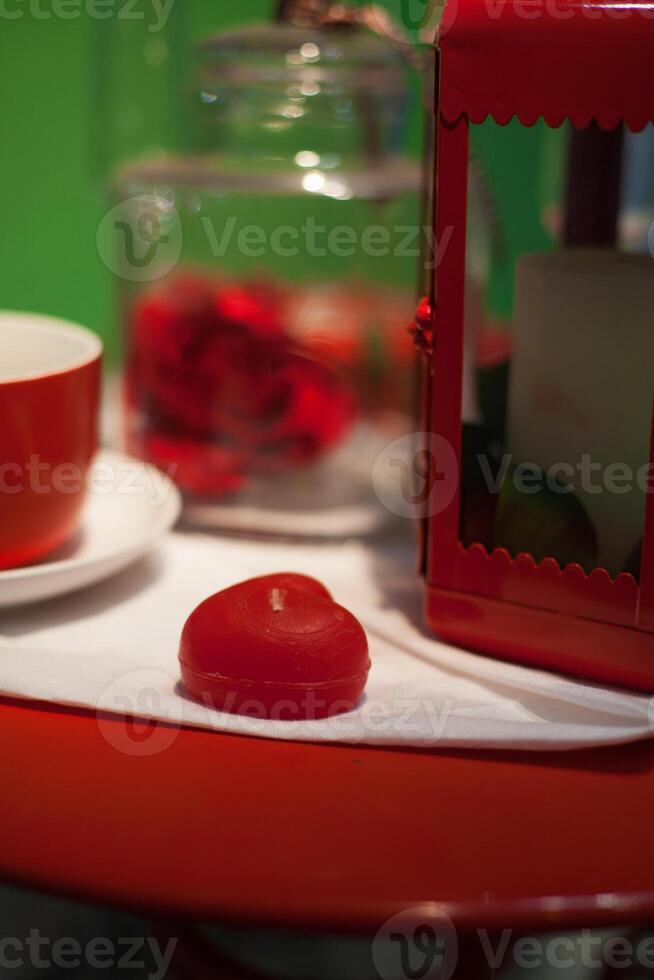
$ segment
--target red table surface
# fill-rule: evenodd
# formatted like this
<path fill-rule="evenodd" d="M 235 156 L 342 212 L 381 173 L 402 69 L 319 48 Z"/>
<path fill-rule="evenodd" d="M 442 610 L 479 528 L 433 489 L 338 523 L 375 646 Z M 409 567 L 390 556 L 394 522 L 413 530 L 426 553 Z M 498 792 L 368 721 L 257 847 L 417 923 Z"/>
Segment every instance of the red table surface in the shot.
<path fill-rule="evenodd" d="M 2 758 L 2 819 L 0 825 L 0 878 L 154 912 L 237 922 L 325 929 L 376 930 L 386 918 L 408 907 L 438 903 L 462 928 L 539 928 L 649 921 L 654 917 L 654 837 L 650 818 L 654 809 L 654 742 L 594 751 L 542 755 L 414 751 L 283 742 L 189 730 L 159 729 L 139 745 L 125 720 L 33 703 L 0 701 L 0 742 Z"/>

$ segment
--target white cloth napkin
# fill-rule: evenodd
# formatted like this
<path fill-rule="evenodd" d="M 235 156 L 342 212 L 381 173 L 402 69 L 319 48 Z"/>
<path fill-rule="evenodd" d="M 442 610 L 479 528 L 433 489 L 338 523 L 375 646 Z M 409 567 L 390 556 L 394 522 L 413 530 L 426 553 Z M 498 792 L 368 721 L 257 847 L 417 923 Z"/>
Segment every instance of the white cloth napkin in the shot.
<path fill-rule="evenodd" d="M 654 711 L 651 698 L 584 683 L 469 653 L 439 642 L 422 629 L 421 585 L 414 572 L 411 548 L 376 549 L 357 543 L 306 545 L 254 542 L 195 535 L 172 534 L 157 553 L 110 580 L 79 593 L 0 615 L 0 692 L 4 695 L 86 707 L 98 712 L 99 724 L 107 712 L 158 720 L 172 724 L 143 726 L 140 739 L 135 737 L 134 752 L 158 751 L 181 725 L 281 739 L 412 746 L 424 748 L 451 747 L 550 750 L 623 743 L 647 737 L 654 732 Z M 279 721 L 240 717 L 213 710 L 186 697 L 180 684 L 177 657 L 179 636 L 186 617 L 202 599 L 220 589 L 251 576 L 276 571 L 299 571 L 321 578 L 337 600 L 356 614 L 367 630 L 373 666 L 363 700 L 355 711 L 325 721 Z M 148 744 L 147 731 L 157 736 Z"/>

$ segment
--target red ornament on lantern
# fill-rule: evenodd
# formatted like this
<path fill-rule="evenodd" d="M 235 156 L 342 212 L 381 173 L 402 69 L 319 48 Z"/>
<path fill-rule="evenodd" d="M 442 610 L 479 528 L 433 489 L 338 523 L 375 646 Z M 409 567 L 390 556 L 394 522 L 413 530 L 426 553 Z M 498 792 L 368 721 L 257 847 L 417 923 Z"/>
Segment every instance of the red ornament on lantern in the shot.
<path fill-rule="evenodd" d="M 427 358 L 425 426 L 437 447 L 444 438 L 457 455 L 456 490 L 447 506 L 426 506 L 423 541 L 423 566 L 427 587 L 427 618 L 435 633 L 451 642 L 513 660 L 646 691 L 654 691 L 654 434 L 652 416 L 651 330 L 642 311 L 654 283 L 653 256 L 625 254 L 612 247 L 620 238 L 620 168 L 625 142 L 654 120 L 650 70 L 654 31 L 651 4 L 614 2 L 487 3 L 482 0 L 448 0 L 437 39 L 438 86 L 434 191 L 436 240 L 441 246 L 428 308 L 423 305 L 416 322 L 416 342 Z M 470 141 L 476 127 L 495 125 L 497 135 L 521 133 L 521 127 L 549 127 L 568 152 L 560 206 L 543 212 L 537 238 L 549 244 L 522 257 L 515 266 L 515 302 L 504 319 L 510 341 L 495 343 L 497 317 L 476 314 L 470 286 L 471 257 L 466 248 Z M 430 482 L 438 487 L 439 453 L 432 453 Z M 537 180 L 526 158 L 520 180 Z M 471 377 L 477 389 L 472 405 L 464 394 Z M 498 397 L 482 398 L 481 378 Z M 507 354 L 487 366 L 489 349 Z M 625 491 L 627 471 L 632 472 L 632 490 Z M 590 471 L 601 491 L 587 480 Z"/>

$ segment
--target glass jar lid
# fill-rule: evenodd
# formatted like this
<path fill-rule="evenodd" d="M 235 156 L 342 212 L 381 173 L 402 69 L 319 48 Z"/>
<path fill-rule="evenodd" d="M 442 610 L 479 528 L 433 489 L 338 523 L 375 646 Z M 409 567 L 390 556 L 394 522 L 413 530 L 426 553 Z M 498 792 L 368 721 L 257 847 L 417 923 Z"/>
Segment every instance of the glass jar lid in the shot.
<path fill-rule="evenodd" d="M 279 84 L 296 82 L 302 84 L 339 83 L 346 88 L 371 91 L 379 95 L 404 93 L 406 89 L 406 69 L 402 56 L 387 39 L 365 30 L 346 27 L 316 28 L 302 28 L 280 24 L 251 27 L 210 37 L 199 44 L 200 79 L 203 91 L 210 95 L 226 84 L 269 83 Z"/>

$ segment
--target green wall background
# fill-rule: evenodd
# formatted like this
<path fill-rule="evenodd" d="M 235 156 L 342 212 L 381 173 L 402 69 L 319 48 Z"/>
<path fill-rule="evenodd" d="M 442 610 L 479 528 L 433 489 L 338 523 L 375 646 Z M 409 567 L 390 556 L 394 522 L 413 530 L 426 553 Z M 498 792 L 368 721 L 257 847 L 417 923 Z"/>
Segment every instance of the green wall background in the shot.
<path fill-rule="evenodd" d="M 40 0 L 6 0 L 2 8 L 12 16 L 0 16 L 0 223 L 0 306 L 7 309 L 26 309 L 72 319 L 97 329 L 113 350 L 114 312 L 112 281 L 96 250 L 96 231 L 107 207 L 97 145 L 110 109 L 105 100 L 113 86 L 103 86 L 100 76 L 104 68 L 113 84 L 118 79 L 120 92 L 138 92 L 144 80 L 144 60 L 130 57 L 140 43 L 159 36 L 148 32 L 144 20 L 95 19 L 89 15 L 84 0 L 68 9 L 70 20 L 53 14 L 66 8 Z M 176 0 L 167 27 L 181 25 L 188 40 L 213 30 L 268 17 L 272 0 L 248 0 L 242 5 L 213 0 Z M 141 0 L 132 9 L 152 17 L 151 4 Z M 115 9 L 123 8 L 125 0 L 116 0 Z"/>

